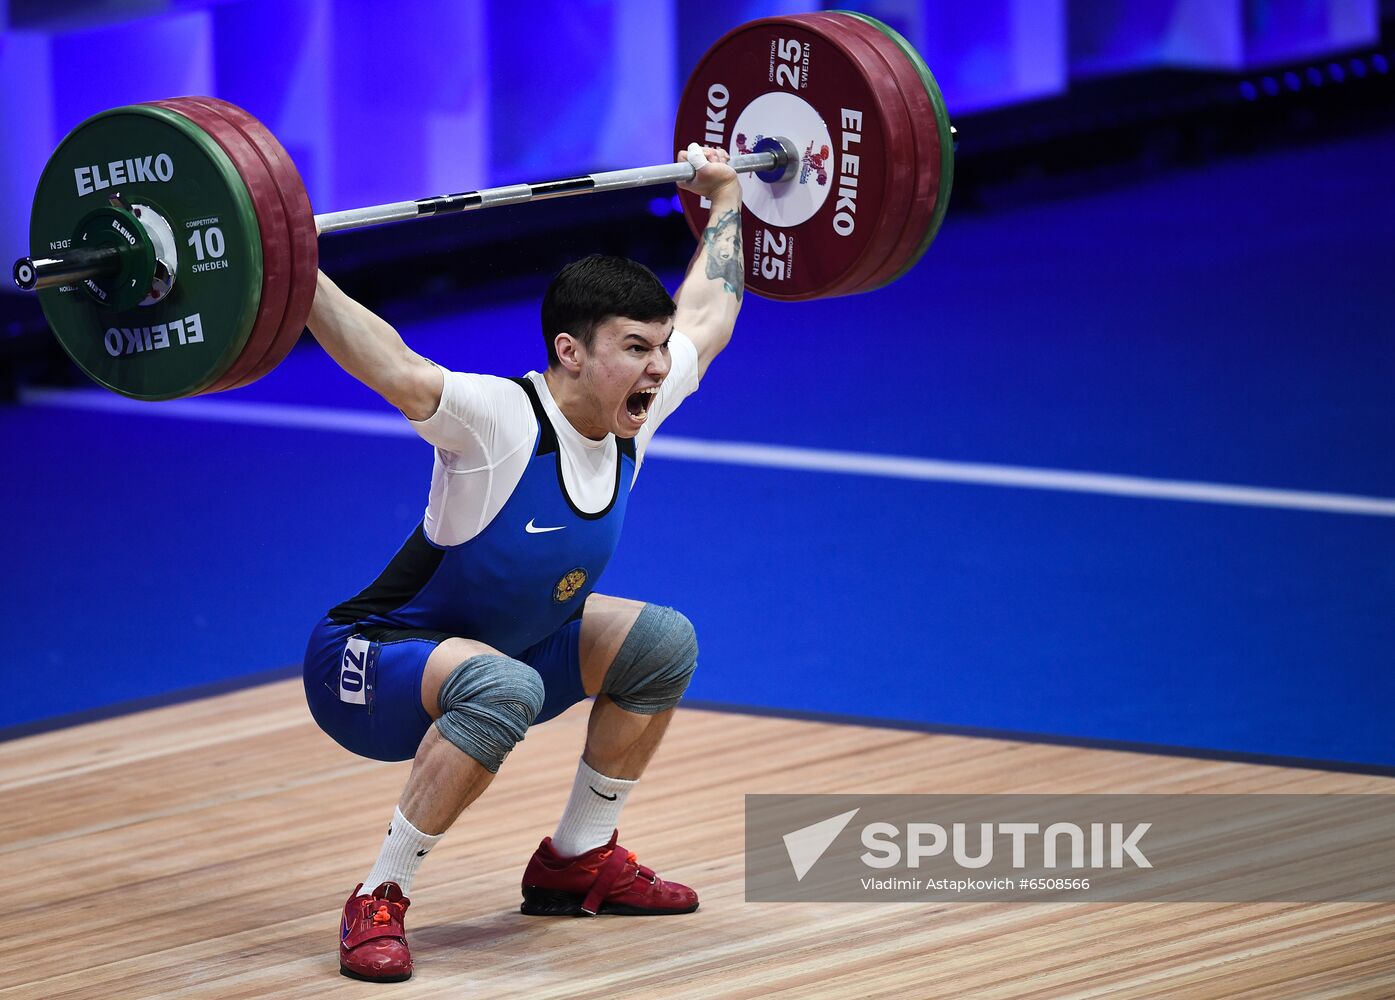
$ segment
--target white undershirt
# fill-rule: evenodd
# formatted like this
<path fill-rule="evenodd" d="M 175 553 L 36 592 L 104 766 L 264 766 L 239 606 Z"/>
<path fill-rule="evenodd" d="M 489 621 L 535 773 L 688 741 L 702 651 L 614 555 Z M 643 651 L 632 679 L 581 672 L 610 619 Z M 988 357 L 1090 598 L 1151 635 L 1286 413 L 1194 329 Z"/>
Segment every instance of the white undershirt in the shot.
<path fill-rule="evenodd" d="M 445 371 L 440 406 L 426 421 L 409 421 L 422 438 L 435 446 L 436 454 L 424 525 L 428 539 L 439 546 L 457 546 L 481 533 L 503 507 L 521 479 L 533 453 L 538 426 L 526 392 L 514 382 L 497 376 Z M 557 406 L 541 373 L 528 373 L 559 440 L 563 482 L 574 506 L 590 514 L 603 510 L 610 502 L 615 488 L 617 453 L 612 434 L 594 441 L 579 433 Z M 691 340 L 675 330 L 670 341 L 671 368 L 648 412 L 647 420 L 636 437 L 636 477 L 648 443 L 659 426 L 698 385 L 698 354 Z"/>

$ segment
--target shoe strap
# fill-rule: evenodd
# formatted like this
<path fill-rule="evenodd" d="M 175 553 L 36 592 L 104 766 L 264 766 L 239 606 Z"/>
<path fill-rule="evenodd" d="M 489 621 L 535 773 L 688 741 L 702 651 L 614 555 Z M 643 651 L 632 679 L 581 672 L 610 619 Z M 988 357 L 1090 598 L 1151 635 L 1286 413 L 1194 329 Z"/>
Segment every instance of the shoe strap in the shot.
<path fill-rule="evenodd" d="M 612 849 L 609 856 L 597 872 L 596 878 L 581 905 L 581 909 L 589 915 L 595 915 L 610 890 L 631 862 L 628 853 L 617 847 Z"/>
<path fill-rule="evenodd" d="M 405 933 L 403 922 L 406 907 L 401 904 L 374 898 L 370 906 L 361 908 L 358 914 L 352 921 L 349 934 L 343 939 L 342 944 L 346 949 L 352 949 L 366 941 L 382 938 L 395 938 L 405 940 Z"/>

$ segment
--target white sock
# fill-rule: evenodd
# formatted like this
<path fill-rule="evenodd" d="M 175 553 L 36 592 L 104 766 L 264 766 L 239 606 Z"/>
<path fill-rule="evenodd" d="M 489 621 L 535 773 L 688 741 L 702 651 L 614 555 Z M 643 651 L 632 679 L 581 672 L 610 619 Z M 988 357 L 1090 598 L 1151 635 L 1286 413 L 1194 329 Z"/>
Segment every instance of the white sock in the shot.
<path fill-rule="evenodd" d="M 583 759 L 579 763 L 572 791 L 553 838 L 553 848 L 561 857 L 574 857 L 607 843 L 616 827 L 620 812 L 636 781 L 610 778 L 592 769 Z"/>
<path fill-rule="evenodd" d="M 369 895 L 381 884 L 389 881 L 398 883 L 405 895 L 410 893 L 411 883 L 425 856 L 441 839 L 444 834 L 434 835 L 423 834 L 404 817 L 400 809 L 396 809 L 376 863 L 364 882 L 360 895 Z"/>

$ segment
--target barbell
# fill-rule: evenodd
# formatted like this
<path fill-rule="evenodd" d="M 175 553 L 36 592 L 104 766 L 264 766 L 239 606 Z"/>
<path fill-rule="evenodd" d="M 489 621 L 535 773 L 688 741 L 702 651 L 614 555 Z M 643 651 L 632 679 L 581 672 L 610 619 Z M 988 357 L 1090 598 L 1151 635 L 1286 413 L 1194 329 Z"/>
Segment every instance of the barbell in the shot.
<path fill-rule="evenodd" d="M 272 133 L 245 110 L 212 97 L 183 97 L 103 111 L 78 125 L 60 144 L 41 174 L 31 214 L 30 254 L 14 263 L 18 287 L 36 291 L 48 323 L 67 354 L 95 382 L 130 398 L 161 400 L 238 388 L 272 371 L 298 340 L 309 316 L 318 265 L 317 234 L 566 196 L 688 181 L 697 168 L 678 162 L 500 187 L 315 215 L 296 167 Z M 675 128 L 675 148 L 694 142 L 729 149 L 742 186 L 742 235 L 747 288 L 763 297 L 793 301 L 860 293 L 886 285 L 910 269 L 933 241 L 947 209 L 953 173 L 953 131 L 936 81 L 914 48 L 892 28 L 863 14 L 828 12 L 764 18 L 729 31 L 706 52 L 681 93 Z M 702 198 L 681 190 L 682 208 L 696 236 L 708 220 Z"/>

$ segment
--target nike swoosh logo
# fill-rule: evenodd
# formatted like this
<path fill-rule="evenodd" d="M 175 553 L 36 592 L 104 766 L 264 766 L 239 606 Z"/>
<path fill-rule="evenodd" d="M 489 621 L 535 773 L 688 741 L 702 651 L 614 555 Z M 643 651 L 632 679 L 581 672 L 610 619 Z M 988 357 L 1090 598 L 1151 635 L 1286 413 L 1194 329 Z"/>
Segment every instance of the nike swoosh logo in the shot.
<path fill-rule="evenodd" d="M 526 533 L 543 533 L 561 530 L 566 526 L 546 527 L 536 527 L 532 518 L 525 527 Z"/>
<path fill-rule="evenodd" d="M 416 854 L 417 857 L 422 857 L 426 855 L 430 851 L 426 850 L 419 850 Z"/>
<path fill-rule="evenodd" d="M 618 792 L 610 795 L 606 795 L 598 791 L 592 786 L 588 786 L 593 793 L 608 801 L 615 801 L 618 797 Z"/>

